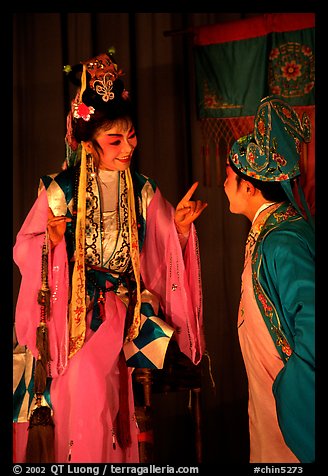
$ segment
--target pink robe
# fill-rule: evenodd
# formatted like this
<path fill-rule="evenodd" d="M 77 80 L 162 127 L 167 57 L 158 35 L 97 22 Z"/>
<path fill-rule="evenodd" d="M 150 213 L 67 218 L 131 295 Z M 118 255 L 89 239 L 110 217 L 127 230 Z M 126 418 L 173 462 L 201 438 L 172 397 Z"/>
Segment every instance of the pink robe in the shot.
<path fill-rule="evenodd" d="M 49 283 L 52 295 L 51 304 L 51 316 L 48 323 L 51 359 L 51 400 L 54 412 L 56 463 L 67 463 L 69 452 L 71 463 L 139 462 L 138 445 L 138 429 L 135 416 L 131 373 L 133 369 L 129 370 L 129 392 L 130 422 L 132 445 L 123 451 L 113 437 L 112 432 L 119 405 L 119 380 L 118 357 L 122 349 L 126 307 L 116 294 L 109 292 L 106 298 L 106 319 L 95 333 L 89 327 L 84 345 L 72 358 L 68 359 L 67 309 L 68 303 L 68 268 L 65 239 L 53 249 L 49 267 Z M 147 233 L 140 257 L 141 273 L 144 284 L 159 300 L 168 323 L 176 330 L 174 334 L 181 350 L 196 364 L 200 362 L 204 349 L 202 321 L 202 296 L 198 242 L 193 224 L 186 247 L 182 253 L 174 222 L 174 208 L 165 200 L 157 189 L 147 211 Z M 22 280 L 17 302 L 15 324 L 18 343 L 27 346 L 36 358 L 38 354 L 35 341 L 36 329 L 40 320 L 40 307 L 37 303 L 37 296 L 41 283 L 41 250 L 47 225 L 48 209 L 47 193 L 42 191 L 27 217 L 18 235 L 14 250 L 14 260 L 20 269 Z M 23 441 L 27 439 L 26 424 L 18 424 L 14 434 L 16 451 L 15 462 L 23 462 Z M 90 311 L 87 321 L 91 318 Z"/>

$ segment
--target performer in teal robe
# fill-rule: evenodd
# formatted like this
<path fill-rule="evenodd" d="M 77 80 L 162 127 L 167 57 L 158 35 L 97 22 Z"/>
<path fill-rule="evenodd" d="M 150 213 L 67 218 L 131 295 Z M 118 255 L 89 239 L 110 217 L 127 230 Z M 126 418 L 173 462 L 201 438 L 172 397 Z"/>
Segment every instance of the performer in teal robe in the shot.
<path fill-rule="evenodd" d="M 231 212 L 245 215 L 252 223 L 246 244 L 238 324 L 239 338 L 248 378 L 249 391 L 250 462 L 290 462 L 315 462 L 315 271 L 314 226 L 300 184 L 300 164 L 302 147 L 310 140 L 310 125 L 306 116 L 301 121 L 291 107 L 281 98 L 273 96 L 262 99 L 255 117 L 254 133 L 240 138 L 233 144 L 229 157 L 225 190 L 229 200 Z M 295 199 L 293 192 L 298 185 L 298 194 Z"/>

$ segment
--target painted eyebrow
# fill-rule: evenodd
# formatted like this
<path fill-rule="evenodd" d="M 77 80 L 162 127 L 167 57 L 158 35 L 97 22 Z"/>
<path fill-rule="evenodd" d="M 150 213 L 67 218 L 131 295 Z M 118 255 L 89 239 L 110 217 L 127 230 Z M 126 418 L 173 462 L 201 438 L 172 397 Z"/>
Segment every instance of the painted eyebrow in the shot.
<path fill-rule="evenodd" d="M 121 137 L 124 135 L 121 133 L 115 133 L 117 134 L 112 133 L 108 133 L 107 135 L 113 137 Z M 131 128 L 128 132 L 128 134 L 135 133 L 135 132 L 134 128 Z"/>

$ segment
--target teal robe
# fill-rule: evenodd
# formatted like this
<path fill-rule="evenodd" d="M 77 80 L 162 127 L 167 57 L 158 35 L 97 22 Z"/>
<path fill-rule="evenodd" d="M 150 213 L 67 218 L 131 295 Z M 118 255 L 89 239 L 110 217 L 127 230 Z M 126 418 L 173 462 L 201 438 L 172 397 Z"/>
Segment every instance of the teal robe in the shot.
<path fill-rule="evenodd" d="M 273 392 L 276 402 L 277 417 L 285 442 L 301 462 L 307 463 L 315 461 L 315 260 L 315 247 L 314 232 L 310 225 L 287 203 L 283 203 L 275 212 L 270 215 L 259 235 L 252 257 L 252 269 L 254 290 L 261 313 L 280 355 L 284 362 L 284 366 L 277 376 L 273 384 Z"/>

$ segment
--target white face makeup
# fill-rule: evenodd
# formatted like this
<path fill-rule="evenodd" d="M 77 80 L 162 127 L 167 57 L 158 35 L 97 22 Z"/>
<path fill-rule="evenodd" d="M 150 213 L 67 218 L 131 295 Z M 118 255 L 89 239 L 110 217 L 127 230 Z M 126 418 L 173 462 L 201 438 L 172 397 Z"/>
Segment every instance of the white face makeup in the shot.
<path fill-rule="evenodd" d="M 135 130 L 132 124 L 128 128 L 124 128 L 119 122 L 109 129 L 102 129 L 95 137 L 95 138 L 102 150 L 99 151 L 99 169 L 122 171 L 129 168 L 134 150 L 137 144 L 137 139 Z"/>

